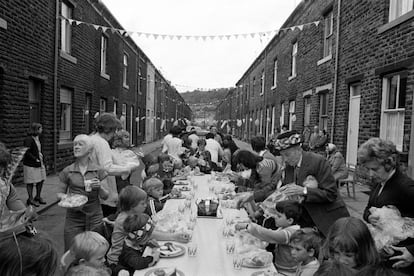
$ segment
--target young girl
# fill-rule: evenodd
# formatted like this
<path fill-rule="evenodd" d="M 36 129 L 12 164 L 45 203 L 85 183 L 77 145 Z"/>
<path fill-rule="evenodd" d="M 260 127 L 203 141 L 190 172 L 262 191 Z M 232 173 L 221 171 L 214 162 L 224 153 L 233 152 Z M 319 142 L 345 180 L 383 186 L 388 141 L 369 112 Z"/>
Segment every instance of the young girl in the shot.
<path fill-rule="evenodd" d="M 329 229 L 324 247 L 325 254 L 329 259 L 333 259 L 342 263 L 353 269 L 357 270 L 368 265 L 374 265 L 378 263 L 380 259 L 370 232 L 366 225 L 362 220 L 352 217 L 345 217 L 337 220 Z"/>
<path fill-rule="evenodd" d="M 105 255 L 109 247 L 107 240 L 102 236 L 96 232 L 90 231 L 86 231 L 75 236 L 73 240 L 72 246 L 70 248 L 70 252 L 74 259 L 70 265 L 68 269 L 69 271 L 71 267 L 82 265 L 90 266 L 99 269 L 105 270 L 109 272 L 109 269 L 105 267 L 104 263 L 105 261 Z"/>
<path fill-rule="evenodd" d="M 135 270 L 143 269 L 154 265 L 159 261 L 159 255 L 158 244 L 155 240 L 151 240 L 151 236 L 154 229 L 154 226 L 150 218 L 147 214 L 131 214 L 126 218 L 123 227 L 128 234 L 125 239 L 123 247 L 116 270 L 116 272 L 120 271 L 124 269 L 128 270 L 131 276 Z"/>
<path fill-rule="evenodd" d="M 121 192 L 119 198 L 120 213 L 118 215 L 114 227 L 111 240 L 111 247 L 107 255 L 107 262 L 115 269 L 119 256 L 121 253 L 124 240 L 128 233 L 124 229 L 123 225 L 128 215 L 135 214 L 140 214 L 144 213 L 147 206 L 147 195 L 145 191 L 135 186 L 126 186 Z M 155 240 L 175 240 L 179 242 L 189 242 L 189 235 L 182 233 L 177 233 L 173 234 L 154 231 L 152 235 Z"/>
<path fill-rule="evenodd" d="M 65 250 L 68 250 L 72 242 L 72 240 L 77 234 L 94 229 L 102 223 L 103 215 L 100 203 L 100 198 L 105 199 L 108 197 L 108 191 L 101 185 L 101 181 L 107 176 L 106 172 L 98 167 L 89 157 L 92 147 L 89 136 L 82 134 L 75 137 L 73 147 L 75 159 L 74 163 L 64 169 L 59 176 L 61 184 L 58 190 L 58 197 L 63 198 L 68 190 L 71 193 L 84 195 L 88 197 L 88 202 L 80 208 L 71 208 L 67 210 L 65 223 L 64 234 Z M 89 182 L 90 186 L 84 184 Z"/>

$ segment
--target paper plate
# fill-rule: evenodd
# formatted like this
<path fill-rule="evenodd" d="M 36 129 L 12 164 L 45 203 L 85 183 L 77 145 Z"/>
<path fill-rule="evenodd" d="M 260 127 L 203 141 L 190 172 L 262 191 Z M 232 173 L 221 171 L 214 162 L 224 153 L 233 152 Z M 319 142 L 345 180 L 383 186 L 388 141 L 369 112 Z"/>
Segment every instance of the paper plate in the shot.
<path fill-rule="evenodd" d="M 159 270 L 170 269 L 167 267 L 162 267 L 158 268 L 153 268 L 146 272 L 144 276 L 156 276 L 154 272 L 158 271 Z M 177 269 L 176 268 L 175 275 L 178 276 L 185 276 L 185 274 L 181 271 Z"/>
<path fill-rule="evenodd" d="M 69 194 L 71 195 L 67 195 L 57 204 L 61 207 L 68 208 L 73 208 L 80 207 L 87 203 L 88 199 L 88 197 L 84 195 L 76 194 Z"/>
<path fill-rule="evenodd" d="M 252 272 L 251 276 L 275 276 L 282 275 L 278 273 L 273 271 L 257 271 L 253 273 Z"/>
<path fill-rule="evenodd" d="M 172 243 L 176 249 L 178 250 L 173 252 L 166 250 L 168 251 L 161 250 L 161 249 L 165 244 L 164 242 L 163 244 L 159 244 L 161 245 L 160 252 L 160 258 L 172 258 L 184 255 L 186 250 L 184 246 L 176 244 L 177 243 Z"/>

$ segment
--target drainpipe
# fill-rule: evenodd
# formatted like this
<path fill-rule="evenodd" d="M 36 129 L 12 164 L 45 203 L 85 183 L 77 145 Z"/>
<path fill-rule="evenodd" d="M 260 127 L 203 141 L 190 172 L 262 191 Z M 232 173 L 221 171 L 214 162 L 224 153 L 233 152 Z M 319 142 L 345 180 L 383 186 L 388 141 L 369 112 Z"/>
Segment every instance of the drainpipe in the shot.
<path fill-rule="evenodd" d="M 53 118 L 53 151 L 54 171 L 55 175 L 57 172 L 57 166 L 56 168 L 57 160 L 57 92 L 58 68 L 58 57 L 59 29 L 59 0 L 56 0 L 55 3 L 56 7 L 55 22 L 56 26 L 55 27 L 55 31 L 54 64 L 54 74 L 53 83 L 54 87 L 53 100 L 53 113 L 54 111 Z"/>
<path fill-rule="evenodd" d="M 341 0 L 338 0 L 337 17 L 336 39 L 335 66 L 333 95 L 333 109 L 332 122 L 330 138 L 330 142 L 333 143 L 334 132 L 335 124 L 336 101 L 336 100 L 338 76 L 338 72 L 339 46 L 340 26 L 341 3 Z"/>

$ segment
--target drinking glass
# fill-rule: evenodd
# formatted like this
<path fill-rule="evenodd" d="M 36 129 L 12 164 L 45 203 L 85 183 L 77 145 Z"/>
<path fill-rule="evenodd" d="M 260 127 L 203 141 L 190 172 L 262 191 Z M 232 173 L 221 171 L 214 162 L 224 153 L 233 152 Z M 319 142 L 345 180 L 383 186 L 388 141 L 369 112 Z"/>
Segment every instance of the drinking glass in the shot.
<path fill-rule="evenodd" d="M 233 254 L 234 252 L 235 247 L 235 243 L 234 239 L 229 239 L 231 240 L 226 241 L 226 250 L 227 254 Z"/>
<path fill-rule="evenodd" d="M 237 254 L 235 255 L 234 256 L 233 261 L 233 265 L 236 270 L 240 270 L 242 267 L 243 261 L 243 257 L 241 255 Z"/>
<path fill-rule="evenodd" d="M 180 204 L 178 207 L 178 211 L 182 214 L 184 213 L 185 209 L 185 205 L 184 204 Z"/>
<path fill-rule="evenodd" d="M 192 242 L 193 243 L 189 243 L 187 247 L 188 251 L 188 256 L 192 257 L 196 256 L 197 252 L 197 244 Z"/>
<path fill-rule="evenodd" d="M 191 199 L 190 198 L 186 198 L 184 204 L 186 209 L 190 209 L 191 205 Z"/>

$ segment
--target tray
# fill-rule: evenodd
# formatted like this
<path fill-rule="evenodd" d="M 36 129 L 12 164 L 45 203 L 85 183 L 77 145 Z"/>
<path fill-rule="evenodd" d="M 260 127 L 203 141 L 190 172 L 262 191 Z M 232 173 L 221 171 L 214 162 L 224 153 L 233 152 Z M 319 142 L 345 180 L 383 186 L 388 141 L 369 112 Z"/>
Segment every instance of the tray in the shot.
<path fill-rule="evenodd" d="M 161 252 L 166 252 L 161 250 L 160 251 L 160 258 L 173 258 L 184 255 L 186 250 L 184 246 L 175 243 L 171 243 L 178 249 L 180 249 L 177 252 L 166 255 L 165 255 Z M 162 247 L 165 243 L 159 245 Z M 168 250 L 167 252 L 169 252 Z"/>

